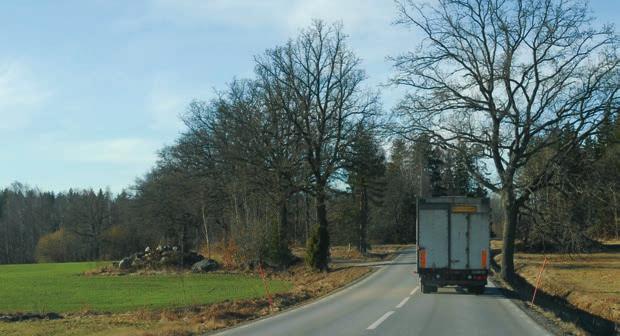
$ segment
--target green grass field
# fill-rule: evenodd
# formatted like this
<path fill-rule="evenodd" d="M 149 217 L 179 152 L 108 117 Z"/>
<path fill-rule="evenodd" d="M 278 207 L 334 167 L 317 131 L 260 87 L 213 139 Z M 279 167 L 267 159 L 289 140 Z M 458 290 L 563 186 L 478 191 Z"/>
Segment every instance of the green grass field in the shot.
<path fill-rule="evenodd" d="M 264 296 L 264 285 L 260 278 L 241 275 L 215 274 L 151 275 L 103 276 L 83 276 L 82 272 L 101 266 L 101 263 L 85 262 L 83 263 L 60 263 L 17 265 L 0 265 L 0 313 L 23 312 L 57 312 L 61 313 L 81 311 L 112 312 L 122 312 L 140 309 L 170 308 L 218 302 L 226 300 L 245 299 Z M 284 281 L 275 280 L 268 282 L 272 293 L 289 290 L 290 284 Z"/>

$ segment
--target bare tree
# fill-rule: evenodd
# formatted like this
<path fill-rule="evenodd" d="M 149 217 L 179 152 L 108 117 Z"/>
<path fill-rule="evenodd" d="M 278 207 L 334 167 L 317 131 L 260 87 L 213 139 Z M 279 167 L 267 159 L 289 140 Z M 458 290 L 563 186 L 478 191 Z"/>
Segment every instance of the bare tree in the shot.
<path fill-rule="evenodd" d="M 67 196 L 69 201 L 69 206 L 67 222 L 67 227 L 70 232 L 80 237 L 88 243 L 89 259 L 96 260 L 102 256 L 103 238 L 105 230 L 111 226 L 110 221 L 110 204 L 112 200 L 111 194 L 109 190 L 104 191 L 100 189 L 96 194 L 94 190 L 87 190 L 75 192 L 69 192 Z"/>
<path fill-rule="evenodd" d="M 269 50 L 261 57 L 256 58 L 257 72 L 262 82 L 268 85 L 268 90 L 286 116 L 294 125 L 295 134 L 301 138 L 304 149 L 304 157 L 311 173 L 310 191 L 315 195 L 318 226 L 318 246 L 312 267 L 326 271 L 329 252 L 329 241 L 326 203 L 327 191 L 330 181 L 341 166 L 350 136 L 355 129 L 356 122 L 372 116 L 377 110 L 377 95 L 362 91 L 362 83 L 366 76 L 360 68 L 360 61 L 346 45 L 346 39 L 340 24 L 328 25 L 320 21 L 315 21 L 310 28 L 302 31 L 296 40 L 289 41 L 286 45 Z"/>
<path fill-rule="evenodd" d="M 565 0 L 441 0 L 432 6 L 417 5 L 413 0 L 399 1 L 399 24 L 414 28 L 423 34 L 424 40 L 416 50 L 393 58 L 397 73 L 393 80 L 395 84 L 409 87 L 410 91 L 396 110 L 399 123 L 398 131 L 404 134 L 426 133 L 443 146 L 463 151 L 477 160 L 470 170 L 484 186 L 500 195 L 506 219 L 503 236 L 502 277 L 510 281 L 514 273 L 514 243 L 519 211 L 532 193 L 546 186 L 553 172 L 548 168 L 565 159 L 565 154 L 594 133 L 602 119 L 605 107 L 618 105 L 619 71 L 617 50 L 618 38 L 611 27 L 593 28 L 587 6 L 579 1 Z M 520 171 L 534 155 L 553 146 L 557 148 L 533 178 L 522 184 L 517 178 Z M 559 144 L 555 138 L 544 136 L 563 127 L 575 129 L 574 137 Z M 458 142 L 465 144 L 462 148 L 457 147 Z M 493 167 L 492 171 L 487 170 L 487 164 Z"/>
<path fill-rule="evenodd" d="M 271 256 L 263 256 L 276 263 L 287 265 L 293 258 L 288 246 L 289 234 L 288 205 L 290 197 L 300 191 L 307 180 L 302 153 L 303 149 L 301 139 L 296 133 L 293 125 L 273 96 L 272 87 L 264 78 L 260 80 L 234 80 L 218 99 L 202 108 L 195 103 L 185 116 L 185 122 L 196 137 L 200 137 L 201 132 L 210 134 L 206 142 L 211 143 L 217 155 L 211 157 L 241 174 L 242 166 L 248 174 L 243 174 L 252 187 L 266 197 L 263 207 L 269 207 L 273 202 L 278 208 L 278 226 L 273 231 L 278 235 L 271 240 L 279 242 Z"/>

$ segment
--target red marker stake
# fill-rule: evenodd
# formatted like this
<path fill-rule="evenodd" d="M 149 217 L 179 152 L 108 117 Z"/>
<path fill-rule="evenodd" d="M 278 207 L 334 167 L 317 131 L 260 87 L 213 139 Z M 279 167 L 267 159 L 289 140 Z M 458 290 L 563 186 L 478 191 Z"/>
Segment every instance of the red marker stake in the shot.
<path fill-rule="evenodd" d="M 542 266 L 537 277 L 537 278 L 533 295 L 531 303 L 534 304 L 535 299 L 538 287 L 539 287 L 540 283 L 542 280 L 542 275 L 545 267 L 547 263 L 547 258 L 546 255 Z"/>
<path fill-rule="evenodd" d="M 259 267 L 258 270 L 261 277 L 263 281 L 266 294 L 267 294 L 268 300 L 270 306 L 270 310 L 273 311 L 273 309 L 274 305 L 272 296 L 269 290 L 269 287 L 266 279 L 266 275 L 262 267 L 262 263 L 259 263 Z"/>

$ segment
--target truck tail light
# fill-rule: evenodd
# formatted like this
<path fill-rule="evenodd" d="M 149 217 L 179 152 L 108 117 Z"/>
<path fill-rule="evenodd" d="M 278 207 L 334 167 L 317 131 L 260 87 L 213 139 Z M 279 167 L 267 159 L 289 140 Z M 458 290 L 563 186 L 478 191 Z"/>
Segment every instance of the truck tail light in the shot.
<path fill-rule="evenodd" d="M 487 267 L 487 260 L 488 254 L 486 249 L 483 249 L 481 252 L 481 268 L 486 269 Z"/>
<path fill-rule="evenodd" d="M 418 253 L 419 257 L 419 263 L 420 263 L 419 267 L 422 268 L 426 268 L 426 255 L 427 257 L 426 250 L 424 249 L 420 249 Z"/>

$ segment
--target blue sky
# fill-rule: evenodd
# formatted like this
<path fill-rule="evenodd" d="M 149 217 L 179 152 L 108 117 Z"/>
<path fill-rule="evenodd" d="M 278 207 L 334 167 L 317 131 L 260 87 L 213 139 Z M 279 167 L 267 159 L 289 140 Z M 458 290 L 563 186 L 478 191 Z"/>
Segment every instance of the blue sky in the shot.
<path fill-rule="evenodd" d="M 400 27 L 390 25 L 395 16 L 394 3 L 388 0 L 318 0 L 298 1 L 276 0 L 181 0 L 125 1 L 98 0 L 84 1 L 31 1 L 0 1 L 0 187 L 18 181 L 47 190 L 61 191 L 69 188 L 108 187 L 117 192 L 148 171 L 156 159 L 156 151 L 166 144 L 171 144 L 184 127 L 178 117 L 192 99 L 208 99 L 234 77 L 250 77 L 253 69 L 252 57 L 293 37 L 314 18 L 343 22 L 345 30 L 351 37 L 350 44 L 361 58 L 370 78 L 367 85 L 375 86 L 386 81 L 391 71 L 384 57 L 408 50 L 417 43 L 415 36 Z M 620 24 L 620 0 L 592 0 L 591 6 L 599 21 Z M 382 93 L 387 110 L 396 101 L 400 93 L 389 88 Z"/>

